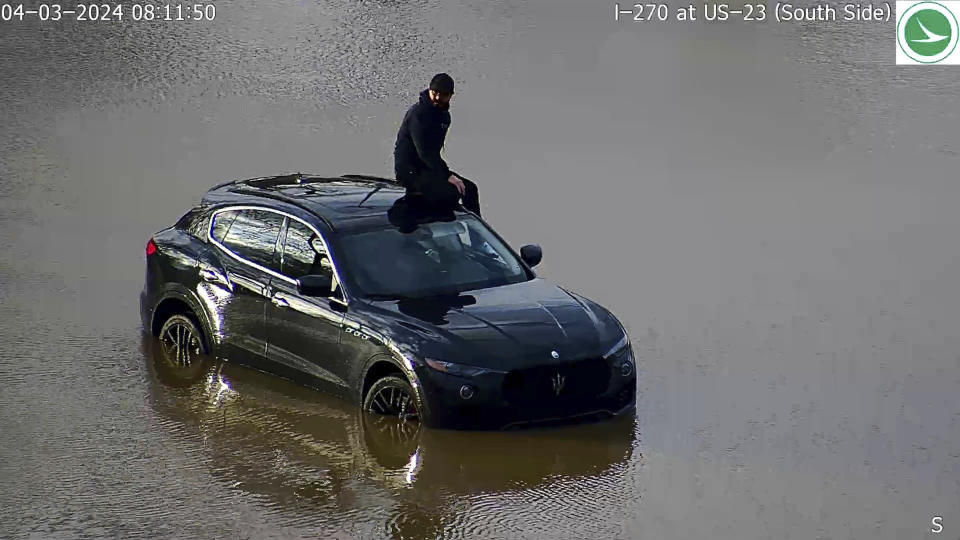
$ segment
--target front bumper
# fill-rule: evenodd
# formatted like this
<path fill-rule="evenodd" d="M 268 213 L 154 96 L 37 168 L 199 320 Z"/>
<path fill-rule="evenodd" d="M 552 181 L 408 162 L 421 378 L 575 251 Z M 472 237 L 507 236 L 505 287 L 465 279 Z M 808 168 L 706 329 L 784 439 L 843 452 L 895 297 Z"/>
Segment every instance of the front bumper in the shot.
<path fill-rule="evenodd" d="M 636 401 L 637 380 L 635 371 L 628 376 L 623 376 L 612 366 L 606 383 L 596 392 L 564 395 L 563 390 L 556 394 L 537 393 L 528 400 L 517 400 L 517 393 L 504 391 L 510 384 L 505 373 L 487 373 L 472 377 L 462 377 L 436 371 L 426 366 L 416 368 L 423 396 L 427 403 L 430 413 L 430 427 L 453 429 L 506 429 L 515 427 L 618 416 L 633 411 Z M 473 388 L 473 395 L 468 399 L 461 396 L 461 389 L 465 384 Z"/>

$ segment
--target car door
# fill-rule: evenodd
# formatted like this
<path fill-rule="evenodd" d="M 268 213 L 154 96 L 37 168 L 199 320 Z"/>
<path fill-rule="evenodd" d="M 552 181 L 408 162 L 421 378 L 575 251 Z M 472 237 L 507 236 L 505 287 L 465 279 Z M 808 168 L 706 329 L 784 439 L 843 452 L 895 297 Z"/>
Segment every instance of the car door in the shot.
<path fill-rule="evenodd" d="M 334 285 L 337 292 L 330 298 L 301 296 L 297 290 L 297 279 L 307 274 L 333 274 L 325 243 L 316 230 L 297 218 L 288 217 L 280 253 L 281 277 L 275 277 L 270 284 L 270 301 L 267 306 L 268 358 L 282 366 L 341 387 L 346 387 L 346 364 L 340 349 L 340 334 L 345 308 L 335 280 Z"/>
<path fill-rule="evenodd" d="M 267 339 L 265 321 L 271 271 L 277 272 L 279 268 L 276 255 L 277 246 L 284 219 L 283 215 L 265 209 L 242 208 L 220 211 L 214 214 L 211 232 L 211 241 L 215 246 L 231 290 L 217 299 L 219 306 L 216 312 L 221 319 L 218 326 L 222 329 L 224 354 L 228 359 L 258 366 L 262 365 L 265 359 Z"/>

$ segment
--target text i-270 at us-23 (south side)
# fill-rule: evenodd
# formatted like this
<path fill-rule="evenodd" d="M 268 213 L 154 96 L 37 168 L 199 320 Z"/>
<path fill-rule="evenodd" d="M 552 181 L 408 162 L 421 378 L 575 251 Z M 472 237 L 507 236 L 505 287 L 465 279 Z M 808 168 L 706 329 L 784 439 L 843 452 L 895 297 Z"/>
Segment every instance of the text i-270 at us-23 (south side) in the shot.
<path fill-rule="evenodd" d="M 689 4 L 677 7 L 671 7 L 665 3 L 614 3 L 614 21 L 696 21 L 721 22 L 728 21 L 761 22 L 772 20 L 776 22 L 823 22 L 846 21 L 871 21 L 884 22 L 892 20 L 893 10 L 890 2 L 874 3 L 850 3 L 834 5 L 826 2 L 809 4 L 803 3 L 777 2 L 773 5 L 763 2 L 730 4 L 721 2 L 708 2 L 701 4 Z"/>

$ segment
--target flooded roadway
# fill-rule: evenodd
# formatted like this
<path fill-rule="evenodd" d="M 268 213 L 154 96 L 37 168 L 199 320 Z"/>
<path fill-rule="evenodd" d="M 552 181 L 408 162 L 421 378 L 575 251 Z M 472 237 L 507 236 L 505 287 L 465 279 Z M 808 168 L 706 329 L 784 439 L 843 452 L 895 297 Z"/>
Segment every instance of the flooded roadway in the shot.
<path fill-rule="evenodd" d="M 960 286 L 960 212 L 954 210 L 960 194 L 960 69 L 894 67 L 892 23 L 713 25 L 615 23 L 609 5 L 539 0 L 531 2 L 296 4 L 274 2 L 219 4 L 215 22 L 132 24 L 0 22 L 0 338 L 0 538 L 150 537 L 155 538 L 445 537 L 628 538 L 924 538 L 939 514 L 948 538 L 960 537 Z M 446 155 L 452 166 L 480 184 L 485 217 L 514 245 L 538 241 L 546 252 L 540 274 L 609 306 L 628 327 L 640 362 L 637 417 L 600 424 L 511 433 L 395 433 L 369 424 L 349 406 L 269 376 L 207 361 L 186 372 L 171 370 L 140 332 L 137 312 L 145 239 L 180 216 L 210 186 L 226 179 L 290 172 L 390 174 L 392 142 L 403 111 L 435 71 L 449 71 L 458 82 Z"/>

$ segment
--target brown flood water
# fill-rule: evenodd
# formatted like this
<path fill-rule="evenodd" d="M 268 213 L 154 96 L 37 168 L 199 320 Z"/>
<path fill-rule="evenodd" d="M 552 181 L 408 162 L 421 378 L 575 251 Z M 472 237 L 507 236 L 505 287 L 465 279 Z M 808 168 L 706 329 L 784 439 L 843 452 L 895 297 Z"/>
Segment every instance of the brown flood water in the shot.
<path fill-rule="evenodd" d="M 464 2 L 218 3 L 215 22 L 93 23 L 0 22 L 0 463 L 0 538 L 414 538 L 901 539 L 960 537 L 960 211 L 960 69 L 895 67 L 892 23 L 712 25 L 614 23 L 611 5 L 568 1 Z M 480 184 L 484 215 L 513 245 L 539 241 L 545 252 L 541 275 L 607 305 L 627 326 L 640 361 L 636 417 L 594 424 L 506 433 L 400 432 L 370 422 L 352 407 L 281 379 L 207 360 L 187 370 L 173 370 L 139 329 L 137 309 L 146 239 L 178 218 L 208 187 L 225 179 L 288 172 L 391 174 L 391 147 L 402 112 L 436 71 L 449 71 L 458 82 L 446 155 L 452 166 Z M 943 516 L 943 534 L 931 534 L 932 517 Z"/>

